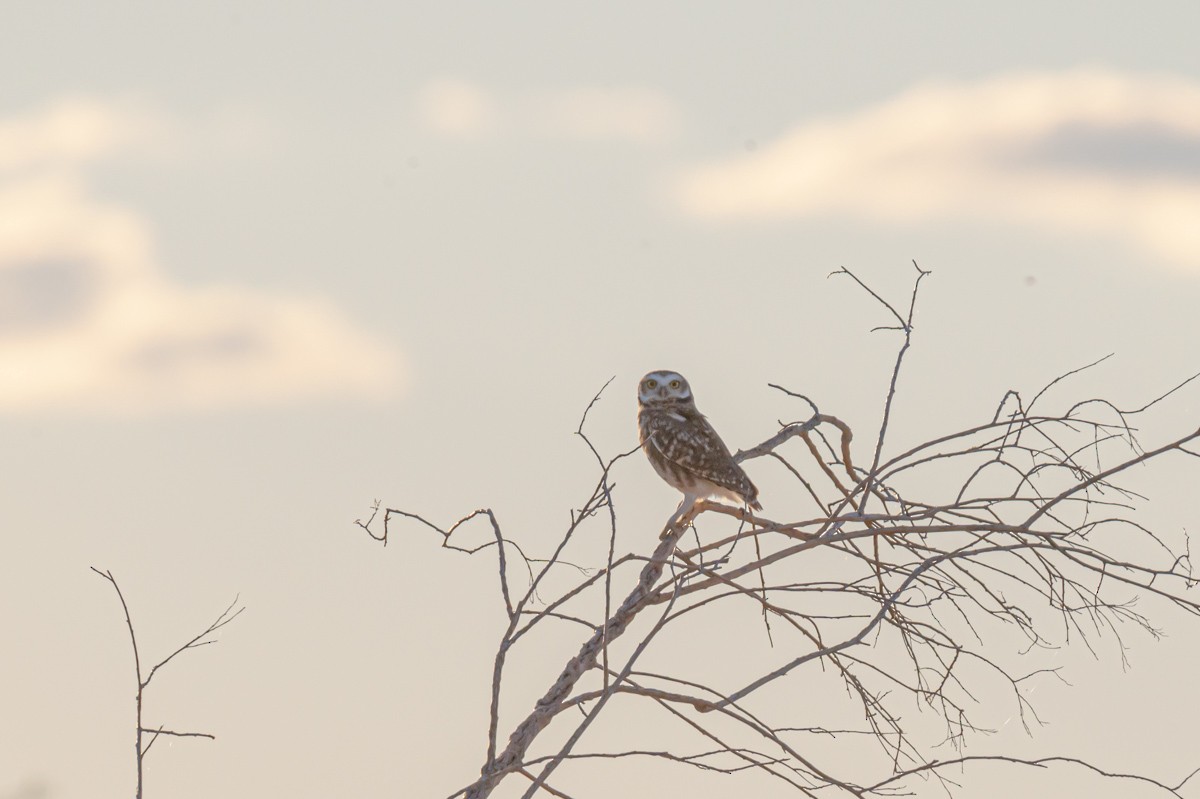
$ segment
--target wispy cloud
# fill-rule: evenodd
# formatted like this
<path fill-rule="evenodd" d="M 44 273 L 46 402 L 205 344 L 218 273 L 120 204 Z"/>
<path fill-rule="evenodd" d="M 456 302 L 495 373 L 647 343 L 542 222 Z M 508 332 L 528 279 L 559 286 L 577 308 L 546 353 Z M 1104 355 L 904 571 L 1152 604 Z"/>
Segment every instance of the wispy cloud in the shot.
<path fill-rule="evenodd" d="M 417 113 L 423 124 L 436 133 L 458 137 L 473 137 L 487 134 L 495 130 L 497 121 L 493 102 L 481 88 L 469 82 L 456 79 L 444 78 L 432 81 L 423 86 L 417 95 Z"/>
<path fill-rule="evenodd" d="M 600 88 L 582 87 L 542 98 L 540 105 L 531 116 L 534 125 L 540 125 L 547 134 L 582 140 L 654 143 L 666 141 L 675 135 L 679 127 L 678 112 L 672 103 L 662 94 L 644 87 Z"/>
<path fill-rule="evenodd" d="M 285 296 L 240 285 L 183 286 L 173 283 L 157 262 L 148 225 L 137 213 L 94 198 L 88 191 L 82 165 L 144 135 L 152 135 L 156 124 L 149 118 L 122 115 L 121 110 L 94 103 L 70 107 L 58 106 L 26 118 L 0 122 L 0 259 L 0 412 L 44 411 L 127 412 L 269 405 L 325 396 L 386 396 L 397 387 L 397 353 L 362 331 L 334 307 L 320 299 Z"/>
<path fill-rule="evenodd" d="M 681 178 L 677 195 L 686 211 L 709 218 L 763 218 L 834 214 L 899 223 L 933 220 L 981 219 L 1078 234 L 1114 237 L 1176 265 L 1200 268 L 1200 84 L 1168 76 L 1122 74 L 1095 68 L 1056 73 L 1018 73 L 974 83 L 920 85 L 886 102 L 849 115 L 811 120 L 756 152 L 692 170 Z"/>
<path fill-rule="evenodd" d="M 462 138 L 511 135 L 588 142 L 617 142 L 648 144 L 664 142 L 675 136 L 679 128 L 679 114 L 673 103 L 662 94 L 646 87 L 578 87 L 566 90 L 534 92 L 503 96 L 475 83 L 459 79 L 441 78 L 428 82 L 417 95 L 417 111 L 420 121 L 431 131 L 444 135 Z"/>
<path fill-rule="evenodd" d="M 8 119 L 0 119 L 0 172 L 22 169 L 79 164 L 105 156 L 121 148 L 144 142 L 153 136 L 159 122 L 151 115 L 131 104 L 107 104 L 84 98 L 70 98 L 56 102 L 36 114 Z"/>

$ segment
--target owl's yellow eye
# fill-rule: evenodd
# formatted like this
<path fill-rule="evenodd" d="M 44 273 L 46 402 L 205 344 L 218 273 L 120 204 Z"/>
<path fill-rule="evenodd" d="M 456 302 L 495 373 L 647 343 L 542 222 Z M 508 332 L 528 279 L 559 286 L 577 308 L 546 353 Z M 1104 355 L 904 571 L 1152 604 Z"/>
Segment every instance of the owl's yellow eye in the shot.
<path fill-rule="evenodd" d="M 658 386 L 658 382 L 652 379 L 646 381 L 646 387 L 649 389 L 654 389 Z"/>
<path fill-rule="evenodd" d="M 669 384 L 670 388 L 675 389 L 680 388 L 681 384 L 679 380 L 672 380 Z"/>

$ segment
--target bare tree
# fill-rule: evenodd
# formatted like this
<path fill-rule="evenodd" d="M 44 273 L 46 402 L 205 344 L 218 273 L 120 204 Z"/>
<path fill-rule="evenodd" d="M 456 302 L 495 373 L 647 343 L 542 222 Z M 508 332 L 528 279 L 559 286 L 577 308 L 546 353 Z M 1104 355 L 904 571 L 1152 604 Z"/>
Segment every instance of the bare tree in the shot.
<path fill-rule="evenodd" d="M 571 761 L 654 758 L 716 773 L 760 771 L 801 796 L 897 796 L 922 779 L 953 790 L 951 771 L 980 760 L 1041 767 L 1072 763 L 1106 777 L 1136 781 L 1172 797 L 1186 784 L 1113 772 L 1075 758 L 964 754 L 961 744 L 986 732 L 974 723 L 978 695 L 1000 684 L 1025 728 L 1037 717 L 1021 684 L 1056 668 L 1028 668 L 1034 654 L 1068 643 L 1090 648 L 1100 635 L 1112 636 L 1124 658 L 1123 633 L 1135 628 L 1158 634 L 1148 614 L 1181 611 L 1185 619 L 1200 616 L 1185 535 L 1151 530 L 1138 519 L 1146 500 L 1123 483 L 1133 467 L 1200 457 L 1200 428 L 1146 450 L 1136 436 L 1133 421 L 1194 378 L 1137 408 L 1123 409 L 1104 399 L 1089 399 L 1046 410 L 1047 391 L 1083 369 L 1063 374 L 1027 401 L 1018 391 L 1007 391 L 990 419 L 898 452 L 889 446 L 893 404 L 911 336 L 919 285 L 928 273 L 917 268 L 907 306 L 898 309 L 849 271 L 835 272 L 861 286 L 892 320 L 883 328 L 900 336 L 879 427 L 864 452 L 855 447 L 852 427 L 798 393 L 772 386 L 805 406 L 806 419 L 785 424 L 769 440 L 736 454 L 736 460 L 771 458 L 794 479 L 796 494 L 813 509 L 803 518 L 776 520 L 710 501 L 700 503 L 664 533 L 653 553 L 615 555 L 617 524 L 611 471 L 629 452 L 605 459 L 584 432 L 589 405 L 577 431 L 596 459 L 599 479 L 547 560 L 531 560 L 506 536 L 491 509 L 478 510 L 444 529 L 409 511 L 379 506 L 360 526 L 385 545 L 397 520 L 416 522 L 440 534 L 444 547 L 470 553 L 495 551 L 505 617 L 493 665 L 489 720 L 480 776 L 450 796 L 480 799 L 511 778 L 524 780 L 523 795 L 569 796 L 554 775 Z M 691 676 L 686 660 L 669 672 L 638 669 L 639 662 L 666 628 L 702 618 L 722 605 L 742 606 L 760 620 L 783 662 L 745 658 L 737 684 L 707 686 Z M 577 652 L 564 653 L 561 673 L 503 740 L 501 708 L 508 656 L 530 633 L 555 623 L 577 626 L 584 639 Z M 682 740 L 660 750 L 580 751 L 583 734 L 617 697 L 673 719 L 699 744 L 689 751 Z M 859 721 L 835 729 L 804 718 L 779 718 L 777 707 L 754 702 L 766 690 L 803 673 L 807 691 L 824 679 L 851 696 Z M 552 575 L 571 571 L 564 558 L 582 524 L 603 519 L 611 536 L 608 562 L 544 603 L 537 599 Z M 464 524 L 486 518 L 489 538 L 476 546 L 458 544 Z M 937 722 L 908 722 L 901 709 L 916 705 Z M 822 739 L 853 750 L 855 757 L 831 757 Z M 727 534 L 710 537 L 712 515 L 727 519 Z M 936 759 L 930 749 L 948 741 L 956 756 Z M 704 515 L 707 535 L 682 542 Z M 524 591 L 513 591 L 514 565 L 529 581 Z M 633 629 L 635 643 L 619 640 Z"/>
<path fill-rule="evenodd" d="M 217 642 L 213 636 L 218 630 L 231 622 L 244 611 L 244 607 L 238 607 L 238 597 L 203 631 L 186 642 L 150 668 L 143 677 L 143 666 L 134 627 L 127 603 L 117 582 L 110 571 L 90 567 L 93 571 L 109 582 L 115 590 L 122 607 L 133 653 L 136 682 L 135 700 L 136 704 L 134 740 L 136 768 L 136 799 L 143 797 L 143 779 L 144 761 L 155 742 L 162 736 L 184 738 L 197 738 L 216 739 L 213 734 L 196 732 L 184 732 L 166 729 L 164 725 L 149 727 L 143 725 L 143 707 L 146 690 L 157 672 L 181 653 Z"/>

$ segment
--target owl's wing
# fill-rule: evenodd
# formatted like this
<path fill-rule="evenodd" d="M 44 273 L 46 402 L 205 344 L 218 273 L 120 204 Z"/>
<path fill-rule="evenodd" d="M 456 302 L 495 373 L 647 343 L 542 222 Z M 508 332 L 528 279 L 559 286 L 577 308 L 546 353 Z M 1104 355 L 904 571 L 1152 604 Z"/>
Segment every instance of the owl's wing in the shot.
<path fill-rule="evenodd" d="M 663 458 L 689 473 L 742 496 L 753 505 L 758 491 L 739 465 L 734 461 L 730 452 L 706 418 L 699 414 L 680 420 L 670 414 L 657 414 L 646 422 L 646 439 Z"/>

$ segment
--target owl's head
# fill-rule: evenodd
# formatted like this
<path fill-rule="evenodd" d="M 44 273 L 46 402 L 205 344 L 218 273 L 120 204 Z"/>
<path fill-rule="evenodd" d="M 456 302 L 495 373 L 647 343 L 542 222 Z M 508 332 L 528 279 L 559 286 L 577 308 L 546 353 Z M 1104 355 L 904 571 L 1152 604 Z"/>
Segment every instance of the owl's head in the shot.
<path fill-rule="evenodd" d="M 638 394 L 639 405 L 676 404 L 691 404 L 693 400 L 691 389 L 686 379 L 681 375 L 675 372 L 667 370 L 657 370 L 646 374 L 639 383 Z"/>

